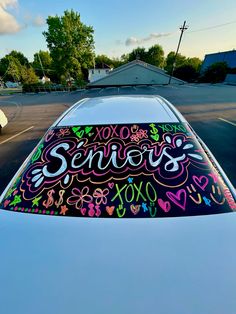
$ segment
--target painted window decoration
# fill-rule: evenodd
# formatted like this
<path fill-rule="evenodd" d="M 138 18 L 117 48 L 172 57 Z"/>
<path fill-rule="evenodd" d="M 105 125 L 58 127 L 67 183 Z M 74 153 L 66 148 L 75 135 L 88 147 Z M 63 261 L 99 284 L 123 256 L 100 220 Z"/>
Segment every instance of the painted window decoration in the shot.
<path fill-rule="evenodd" d="M 142 124 L 77 126 L 71 127 L 57 127 L 50 129 L 35 149 L 30 160 L 3 198 L 0 208 L 12 211 L 38 214 L 64 216 L 126 218 L 171 217 L 224 213 L 236 210 L 235 200 L 217 170 L 211 162 L 189 127 L 187 123 L 148 123 Z"/>

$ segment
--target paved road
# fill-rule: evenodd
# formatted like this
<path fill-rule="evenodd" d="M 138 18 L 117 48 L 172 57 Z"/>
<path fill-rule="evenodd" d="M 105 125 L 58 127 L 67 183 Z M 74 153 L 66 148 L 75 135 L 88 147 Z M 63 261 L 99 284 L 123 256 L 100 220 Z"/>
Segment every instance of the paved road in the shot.
<path fill-rule="evenodd" d="M 236 157 L 236 86 L 198 84 L 200 85 L 190 84 L 178 86 L 152 86 L 126 87 L 118 88 L 114 87 L 89 90 L 83 90 L 71 93 L 61 92 L 57 92 L 49 94 L 20 94 L 9 96 L 0 96 L 0 108 L 5 112 L 9 119 L 9 123 L 0 137 L 0 194 L 11 178 L 27 156 L 32 150 L 48 128 L 56 119 L 60 114 L 77 101 L 85 97 L 91 97 L 111 95 L 146 94 L 157 94 L 163 96 L 174 104 L 187 119 L 199 135 L 205 142 L 211 150 L 235 186 L 236 186 L 236 164 L 234 160 Z"/>

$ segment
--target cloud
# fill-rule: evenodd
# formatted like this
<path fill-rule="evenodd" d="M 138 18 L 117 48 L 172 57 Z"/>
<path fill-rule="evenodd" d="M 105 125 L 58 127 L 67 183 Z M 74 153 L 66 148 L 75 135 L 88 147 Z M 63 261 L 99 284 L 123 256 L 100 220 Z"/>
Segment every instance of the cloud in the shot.
<path fill-rule="evenodd" d="M 16 0 L 0 0 L 0 6 L 5 9 L 8 7 L 15 8 L 17 8 L 18 4 L 18 1 Z"/>
<path fill-rule="evenodd" d="M 152 33 L 147 37 L 139 39 L 135 37 L 130 37 L 126 39 L 125 44 L 126 46 L 137 45 L 143 44 L 157 38 L 170 36 L 173 33 Z"/>
<path fill-rule="evenodd" d="M 46 24 L 46 20 L 40 15 L 35 16 L 33 15 L 29 12 L 25 12 L 24 16 L 23 16 L 25 23 L 26 27 L 32 26 L 35 27 L 40 27 Z"/>
<path fill-rule="evenodd" d="M 21 27 L 13 15 L 6 10 L 9 8 L 17 8 L 18 4 L 17 0 L 0 0 L 0 22 L 1 20 L 0 27 L 0 35 L 1 35 L 19 32 L 18 31 L 22 28 Z"/>
<path fill-rule="evenodd" d="M 36 27 L 40 27 L 44 25 L 46 22 L 44 18 L 41 16 L 39 15 L 35 17 L 32 21 L 32 25 Z"/>

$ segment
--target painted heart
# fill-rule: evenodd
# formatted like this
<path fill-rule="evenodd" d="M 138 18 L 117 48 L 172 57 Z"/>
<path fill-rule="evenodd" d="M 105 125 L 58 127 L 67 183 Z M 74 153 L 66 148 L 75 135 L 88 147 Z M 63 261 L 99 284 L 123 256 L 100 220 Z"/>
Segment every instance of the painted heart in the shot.
<path fill-rule="evenodd" d="M 132 205 L 134 204 L 130 205 L 131 212 L 135 215 L 137 215 L 140 210 L 140 207 L 142 206 L 138 205 Z"/>
<path fill-rule="evenodd" d="M 106 206 L 106 210 L 109 215 L 112 216 L 115 208 L 115 206 Z"/>
<path fill-rule="evenodd" d="M 80 128 L 81 127 L 73 127 L 72 129 L 75 134 Z"/>
<path fill-rule="evenodd" d="M 114 186 L 114 183 L 113 182 L 110 182 L 109 181 L 108 186 L 111 190 Z"/>
<path fill-rule="evenodd" d="M 84 131 L 79 129 L 81 128 L 79 127 L 73 127 L 72 129 L 74 133 L 75 133 L 77 137 L 82 138 L 82 137 L 84 133 Z"/>
<path fill-rule="evenodd" d="M 82 138 L 84 133 L 84 131 L 82 130 L 78 132 L 76 132 L 76 136 L 79 138 Z"/>
<path fill-rule="evenodd" d="M 80 210 L 82 215 L 85 216 L 86 212 L 87 209 L 85 208 L 81 208 Z"/>
<path fill-rule="evenodd" d="M 151 135 L 151 138 L 155 140 L 156 141 L 160 140 L 159 139 L 159 134 L 154 134 L 156 135 Z"/>
<path fill-rule="evenodd" d="M 87 127 L 89 126 L 85 127 L 85 132 L 86 134 L 90 133 L 90 131 L 94 128 L 92 127 Z"/>
<path fill-rule="evenodd" d="M 161 209 L 165 212 L 169 212 L 171 208 L 170 202 L 166 201 L 161 200 L 163 199 L 158 199 L 158 203 Z"/>
<path fill-rule="evenodd" d="M 179 207 L 184 210 L 186 209 L 186 191 L 183 189 L 178 190 L 176 193 L 170 192 L 166 192 L 167 197 L 175 204 Z"/>
<path fill-rule="evenodd" d="M 206 186 L 207 186 L 209 181 L 207 177 L 206 176 L 202 176 L 198 177 L 196 176 L 194 176 L 192 177 L 194 182 L 201 190 L 205 191 Z"/>
<path fill-rule="evenodd" d="M 136 133 L 138 131 L 139 127 L 138 125 L 133 125 L 131 128 L 131 132 L 134 133 Z"/>

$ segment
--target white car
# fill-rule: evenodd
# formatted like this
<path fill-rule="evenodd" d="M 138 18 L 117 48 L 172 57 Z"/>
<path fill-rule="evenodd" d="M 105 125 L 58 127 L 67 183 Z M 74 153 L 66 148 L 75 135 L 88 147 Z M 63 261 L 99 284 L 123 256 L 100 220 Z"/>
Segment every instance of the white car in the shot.
<path fill-rule="evenodd" d="M 1 134 L 1 129 L 7 125 L 8 121 L 8 120 L 3 111 L 0 109 L 0 132 Z"/>
<path fill-rule="evenodd" d="M 161 97 L 139 96 L 108 97 L 85 99 L 76 104 L 63 115 L 56 122 L 49 130 L 8 186 L 1 199 L 2 207 L 8 210 L 49 215 L 66 216 L 120 218 L 138 218 L 183 216 L 229 212 L 235 210 L 235 194 L 234 189 L 223 171 L 205 145 L 178 111 L 168 102 Z"/>
<path fill-rule="evenodd" d="M 236 306 L 234 293 L 236 286 L 234 240 L 236 236 L 236 214 L 206 216 L 212 214 L 234 212 L 236 208 L 234 188 L 213 156 L 182 115 L 165 98 L 154 96 L 113 96 L 82 99 L 62 115 L 48 131 L 8 185 L 0 199 L 1 216 L 0 235 L 1 257 L 0 284 L 1 292 L 0 297 L 2 313 L 134 313 L 192 313 L 221 313 L 234 314 Z M 188 218 L 160 219 L 160 217 L 193 216 Z M 150 218 L 146 219 L 129 219 L 125 218 Z"/>

